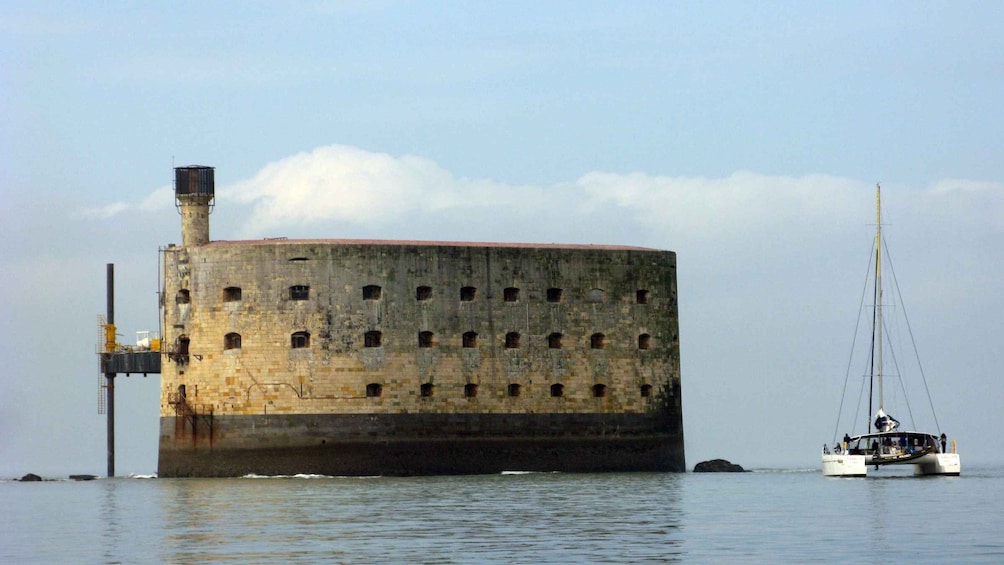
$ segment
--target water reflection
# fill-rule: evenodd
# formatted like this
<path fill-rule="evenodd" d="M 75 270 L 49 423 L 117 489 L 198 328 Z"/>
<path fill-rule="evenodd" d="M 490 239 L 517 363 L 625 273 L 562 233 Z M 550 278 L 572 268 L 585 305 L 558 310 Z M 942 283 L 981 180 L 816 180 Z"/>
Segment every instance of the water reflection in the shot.
<path fill-rule="evenodd" d="M 98 483 L 101 491 L 101 503 L 99 511 L 99 520 L 95 527 L 99 529 L 102 541 L 101 545 L 103 561 L 107 563 L 117 562 L 117 549 L 121 544 L 123 531 L 118 501 L 119 490 L 117 488 L 117 480 L 103 480 Z"/>
<path fill-rule="evenodd" d="M 161 480 L 164 561 L 227 560 L 282 562 L 293 560 L 405 561 L 442 562 L 501 561 L 509 562 L 666 561 L 681 553 L 680 476 L 665 474 L 579 475 L 529 474 L 472 477 L 269 479 Z"/>
<path fill-rule="evenodd" d="M 964 477 L 835 479 L 821 477 L 818 471 L 709 474 L 623 474 L 601 475 L 545 474 L 464 477 L 340 479 L 114 479 L 86 482 L 0 483 L 0 496 L 9 512 L 0 515 L 0 563 L 118 563 L 226 561 L 264 563 L 308 562 L 547 563 L 611 562 L 622 563 L 690 561 L 700 563 L 763 562 L 808 563 L 850 562 L 910 546 L 909 559 L 927 562 L 1004 562 L 1004 547 L 999 534 L 1004 518 L 1004 507 L 991 503 L 1004 497 L 1004 471 L 997 468 L 982 474 L 974 468 Z"/>

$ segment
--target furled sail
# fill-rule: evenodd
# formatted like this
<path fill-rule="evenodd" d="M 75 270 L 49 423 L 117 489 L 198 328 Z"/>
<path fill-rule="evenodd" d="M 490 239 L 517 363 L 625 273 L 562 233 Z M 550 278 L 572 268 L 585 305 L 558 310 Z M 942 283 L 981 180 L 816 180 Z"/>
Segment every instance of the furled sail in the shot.
<path fill-rule="evenodd" d="M 895 430 L 900 425 L 899 421 L 888 415 L 887 416 L 881 408 L 876 414 L 875 427 L 878 432 L 887 432 Z"/>

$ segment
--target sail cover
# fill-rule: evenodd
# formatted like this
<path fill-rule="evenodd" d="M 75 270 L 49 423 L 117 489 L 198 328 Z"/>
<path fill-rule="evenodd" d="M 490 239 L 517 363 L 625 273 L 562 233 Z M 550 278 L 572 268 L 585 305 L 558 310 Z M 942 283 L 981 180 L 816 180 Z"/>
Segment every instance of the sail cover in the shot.
<path fill-rule="evenodd" d="M 900 425 L 899 421 L 888 415 L 887 416 L 881 408 L 876 414 L 875 427 L 878 432 L 887 432 L 895 430 Z"/>

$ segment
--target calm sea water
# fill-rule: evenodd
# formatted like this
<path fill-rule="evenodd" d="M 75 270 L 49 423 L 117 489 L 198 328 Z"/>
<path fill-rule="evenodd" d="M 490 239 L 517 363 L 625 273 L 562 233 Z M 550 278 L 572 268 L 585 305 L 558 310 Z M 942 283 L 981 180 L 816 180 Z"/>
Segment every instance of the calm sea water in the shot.
<path fill-rule="evenodd" d="M 587 562 L 800 563 L 841 562 L 1004 563 L 1004 467 L 970 467 L 959 477 L 915 478 L 883 471 L 868 479 L 825 479 L 818 470 L 762 471 L 740 474 L 511 474 L 492 476 L 411 478 L 324 478 L 318 477 L 211 479 L 114 478 L 91 481 L 0 482 L 0 563 L 185 563 L 207 561 L 267 563 L 312 562 L 353 563 L 580 563 Z"/>

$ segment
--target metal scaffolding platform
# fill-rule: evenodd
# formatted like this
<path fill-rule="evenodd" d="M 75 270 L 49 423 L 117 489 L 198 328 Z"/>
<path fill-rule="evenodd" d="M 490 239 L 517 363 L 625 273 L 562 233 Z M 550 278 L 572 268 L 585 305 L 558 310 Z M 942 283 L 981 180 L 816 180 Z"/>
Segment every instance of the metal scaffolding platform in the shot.
<path fill-rule="evenodd" d="M 100 353 L 100 372 L 106 374 L 112 373 L 129 375 L 134 374 L 161 374 L 161 351 L 125 351 L 124 352 Z"/>

